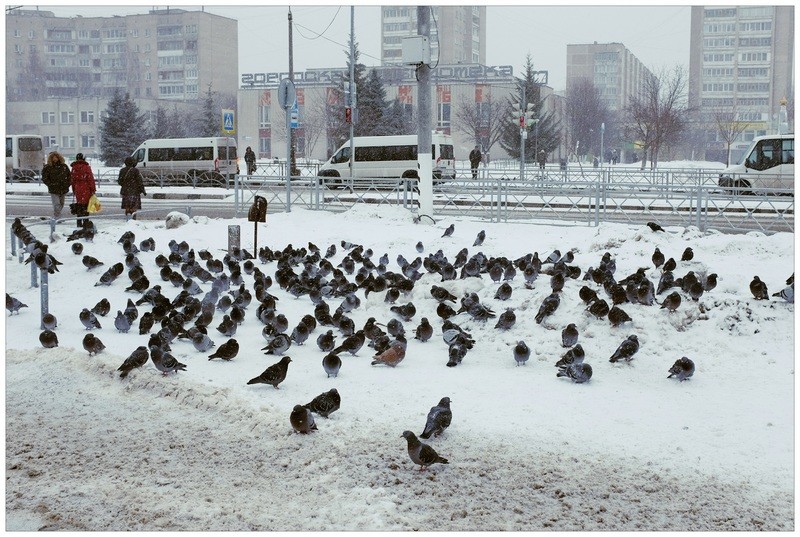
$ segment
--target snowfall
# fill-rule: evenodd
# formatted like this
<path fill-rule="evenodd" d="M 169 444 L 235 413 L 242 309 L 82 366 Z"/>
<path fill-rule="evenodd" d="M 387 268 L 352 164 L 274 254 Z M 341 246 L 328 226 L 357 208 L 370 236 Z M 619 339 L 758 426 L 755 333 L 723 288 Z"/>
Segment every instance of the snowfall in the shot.
<path fill-rule="evenodd" d="M 40 288 L 31 287 L 31 268 L 10 254 L 6 221 L 5 291 L 29 306 L 6 318 L 6 530 L 464 531 L 633 530 L 794 530 L 794 305 L 778 297 L 755 301 L 748 285 L 757 274 L 774 294 L 794 272 L 794 234 L 728 234 L 677 226 L 656 233 L 644 225 L 549 225 L 489 222 L 465 217 L 440 217 L 433 223 L 415 223 L 407 209 L 361 205 L 339 214 L 302 210 L 268 215 L 266 223 L 196 217 L 175 230 L 159 220 L 96 220 L 99 232 L 78 256 L 71 251 L 71 225 L 59 225 L 54 235 L 34 218 L 23 222 L 62 264 L 49 278 L 49 311 L 57 317 L 58 347 L 47 349 L 40 344 Z M 254 299 L 235 335 L 241 349 L 233 361 L 211 360 L 183 338 L 172 341 L 172 353 L 187 370 L 163 375 L 150 362 L 121 379 L 117 368 L 150 334 L 139 334 L 138 319 L 127 334 L 114 329 L 114 313 L 142 294 L 124 290 L 131 284 L 126 272 L 109 286 L 95 286 L 105 268 L 126 258 L 119 237 L 133 231 L 136 243 L 153 237 L 156 250 L 136 254 L 150 281 L 172 300 L 181 289 L 161 280 L 154 257 L 168 254 L 171 239 L 224 258 L 231 224 L 240 226 L 242 247 L 248 250 L 336 246 L 335 266 L 348 254 L 342 241 L 372 249 L 374 262 L 387 253 L 390 271 L 399 272 L 398 255 L 412 261 L 441 251 L 452 262 L 461 248 L 493 258 L 573 251 L 580 278 L 566 280 L 559 308 L 539 325 L 533 319 L 551 287 L 544 273 L 527 289 L 521 272 L 511 281 L 512 297 L 504 302 L 494 298 L 498 285 L 487 274 L 442 282 L 439 274 L 426 272 L 395 304 L 415 303 L 417 314 L 404 324 L 408 345 L 405 359 L 395 368 L 371 364 L 374 351 L 365 344 L 354 357 L 344 352 L 338 377 L 327 377 L 315 339 L 328 328 L 318 325 L 304 345 L 291 345 L 287 378 L 279 387 L 246 383 L 281 358 L 261 351 L 266 344 Z M 718 273 L 718 286 L 694 301 L 685 293 L 677 311 L 638 304 L 620 304 L 633 320 L 617 327 L 588 313 L 578 291 L 586 284 L 610 301 L 601 287 L 582 278 L 608 252 L 616 262 L 617 281 L 643 267 L 656 286 L 660 272 L 650 260 L 656 247 L 677 261 L 676 275 Z M 478 322 L 464 312 L 450 319 L 472 334 L 475 344 L 457 367 L 450 367 L 431 285 L 443 286 L 459 298 L 474 291 L 497 315 L 512 307 L 518 320 L 510 330 L 495 329 L 496 318 Z M 403 430 L 421 434 L 429 410 L 444 396 L 451 398 L 452 424 L 442 435 L 425 441 L 450 462 L 421 470 L 409 457 Z M 568 349 L 562 347 L 561 330 L 574 322 L 594 376 L 582 385 L 557 376 L 555 364 Z M 295 433 L 288 418 L 292 409 L 333 388 L 341 394 L 341 408 L 326 419 L 315 415 L 318 430 L 307 435 Z M 112 309 L 94 332 L 107 348 L 93 357 L 81 347 L 86 331 L 77 314 L 106 297 Z M 396 317 L 380 292 L 357 291 L 362 304 L 348 315 L 360 329 L 370 316 L 384 324 Z M 269 289 L 292 329 L 314 306 L 307 295 L 296 298 L 275 284 Z M 608 361 L 620 343 L 634 333 L 642 346 L 629 363 Z M 694 376 L 683 382 L 667 376 L 671 365 L 685 355 L 697 364 Z M 434 336 L 426 343 L 414 339 L 414 329 L 424 316 L 434 325 Z M 530 361 L 518 367 L 511 351 L 519 340 L 531 347 Z M 224 315 L 218 310 L 207 331 L 218 347 L 228 339 L 215 329 Z M 88 253 L 106 265 L 87 272 L 80 259 Z M 255 266 L 274 279 L 276 264 L 255 260 Z M 679 261 L 686 247 L 694 248 L 692 261 Z M 480 230 L 487 234 L 482 247 L 472 246 Z M 252 291 L 253 277 L 243 272 L 244 284 Z M 332 312 L 343 298 L 327 299 Z M 449 224 L 456 225 L 452 236 L 442 237 Z M 151 307 L 139 305 L 139 318 Z"/>

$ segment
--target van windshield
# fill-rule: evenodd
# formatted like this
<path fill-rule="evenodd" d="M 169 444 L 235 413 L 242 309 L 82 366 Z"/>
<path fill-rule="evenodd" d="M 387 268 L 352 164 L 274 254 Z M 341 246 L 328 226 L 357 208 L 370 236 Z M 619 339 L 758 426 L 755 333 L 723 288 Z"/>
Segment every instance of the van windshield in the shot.
<path fill-rule="evenodd" d="M 440 153 L 439 158 L 447 160 L 454 160 L 454 156 L 453 145 L 449 145 L 442 144 L 440 147 Z"/>
<path fill-rule="evenodd" d="M 42 150 L 42 139 L 37 137 L 21 137 L 18 141 L 20 151 L 38 151 Z"/>
<path fill-rule="evenodd" d="M 745 160 L 744 165 L 748 168 L 760 171 L 767 170 L 781 164 L 781 140 L 777 139 L 768 139 L 759 141 Z"/>

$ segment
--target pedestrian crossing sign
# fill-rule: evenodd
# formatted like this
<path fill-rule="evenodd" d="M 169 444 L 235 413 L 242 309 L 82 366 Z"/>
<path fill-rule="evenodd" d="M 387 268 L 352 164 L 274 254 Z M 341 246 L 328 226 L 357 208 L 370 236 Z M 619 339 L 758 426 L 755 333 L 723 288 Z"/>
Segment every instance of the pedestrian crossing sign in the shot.
<path fill-rule="evenodd" d="M 234 110 L 226 109 L 222 109 L 222 130 L 224 134 L 235 134 L 235 114 Z"/>

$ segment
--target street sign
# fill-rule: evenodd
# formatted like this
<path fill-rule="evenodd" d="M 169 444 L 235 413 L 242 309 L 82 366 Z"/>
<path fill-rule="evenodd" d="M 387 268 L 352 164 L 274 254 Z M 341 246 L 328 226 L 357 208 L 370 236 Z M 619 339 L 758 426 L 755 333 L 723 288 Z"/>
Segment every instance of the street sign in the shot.
<path fill-rule="evenodd" d="M 228 109 L 222 109 L 222 130 L 224 134 L 235 134 L 235 111 Z"/>
<path fill-rule="evenodd" d="M 285 110 L 286 110 L 293 106 L 296 102 L 296 89 L 292 80 L 286 78 L 281 80 L 278 91 L 278 95 L 279 105 Z"/>
<path fill-rule="evenodd" d="M 298 106 L 296 100 L 291 109 L 290 113 L 291 115 L 291 122 L 290 124 L 292 129 L 295 129 L 299 127 L 299 111 Z"/>

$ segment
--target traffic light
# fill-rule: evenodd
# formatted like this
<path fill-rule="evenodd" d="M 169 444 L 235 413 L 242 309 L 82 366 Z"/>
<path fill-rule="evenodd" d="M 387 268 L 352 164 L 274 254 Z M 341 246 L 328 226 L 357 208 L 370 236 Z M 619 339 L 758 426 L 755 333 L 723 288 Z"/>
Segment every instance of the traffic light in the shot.
<path fill-rule="evenodd" d="M 529 126 L 539 121 L 534 116 L 534 105 L 531 103 L 527 103 L 526 110 L 524 116 L 525 126 Z"/>
<path fill-rule="evenodd" d="M 345 120 L 347 124 L 353 123 L 352 122 L 352 108 L 350 107 L 346 107 L 345 110 Z"/>
<path fill-rule="evenodd" d="M 525 111 L 523 112 L 519 103 L 512 103 L 512 109 L 511 120 L 516 123 L 518 122 L 520 128 L 524 129 L 539 121 L 535 117 L 534 106 L 532 103 L 528 103 L 525 108 Z"/>

